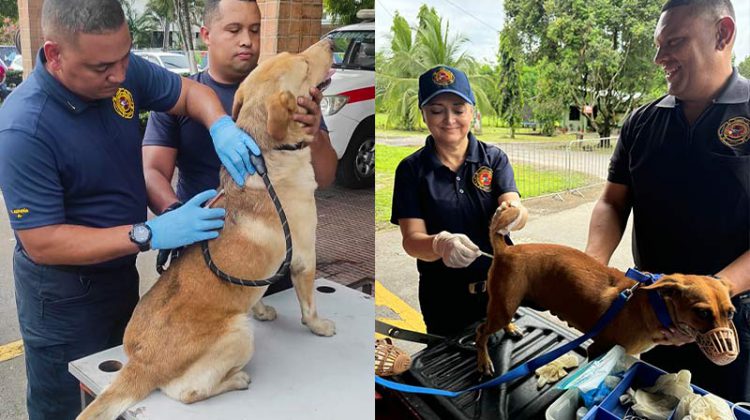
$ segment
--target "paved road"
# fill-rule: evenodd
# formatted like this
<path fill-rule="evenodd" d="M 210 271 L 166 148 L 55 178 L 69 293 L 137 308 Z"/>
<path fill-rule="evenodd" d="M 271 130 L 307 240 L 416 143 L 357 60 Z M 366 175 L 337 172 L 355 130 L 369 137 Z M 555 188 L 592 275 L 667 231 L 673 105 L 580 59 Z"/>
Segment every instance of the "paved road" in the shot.
<path fill-rule="evenodd" d="M 317 276 L 348 285 L 358 280 L 374 278 L 374 213 L 372 189 L 354 190 L 334 186 L 316 193 L 319 220 L 317 235 L 318 268 Z M 12 252 L 16 242 L 7 219 L 3 198 L 0 193 L 0 278 L 0 360 L 3 346 L 20 340 L 16 310 L 12 271 Z M 26 418 L 25 399 L 26 380 L 23 354 L 0 363 L 0 420 L 21 420 Z M 141 294 L 145 293 L 158 278 L 154 267 L 156 252 L 151 251 L 141 255 L 138 260 L 138 266 L 141 277 Z"/>

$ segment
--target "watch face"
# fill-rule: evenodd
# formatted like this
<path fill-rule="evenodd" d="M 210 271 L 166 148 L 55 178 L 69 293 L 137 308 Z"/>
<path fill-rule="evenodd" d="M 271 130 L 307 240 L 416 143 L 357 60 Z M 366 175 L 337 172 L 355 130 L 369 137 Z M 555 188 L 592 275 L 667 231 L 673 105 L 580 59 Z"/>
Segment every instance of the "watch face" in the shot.
<path fill-rule="evenodd" d="M 149 229 L 144 225 L 136 225 L 133 229 L 133 236 L 136 242 L 141 243 L 146 243 L 149 239 Z"/>

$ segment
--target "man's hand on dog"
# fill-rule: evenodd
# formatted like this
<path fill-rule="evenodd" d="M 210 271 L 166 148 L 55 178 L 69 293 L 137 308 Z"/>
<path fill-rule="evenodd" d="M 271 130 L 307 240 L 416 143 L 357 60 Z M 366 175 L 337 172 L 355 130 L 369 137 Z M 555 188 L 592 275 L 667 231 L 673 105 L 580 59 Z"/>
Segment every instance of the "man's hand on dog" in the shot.
<path fill-rule="evenodd" d="M 244 131 L 235 125 L 234 121 L 227 114 L 213 123 L 209 130 L 217 154 L 223 164 L 235 182 L 241 187 L 244 185 L 244 180 L 247 176 L 255 173 L 255 169 L 250 160 L 250 153 L 256 156 L 260 156 L 261 152 L 254 140 Z"/>
<path fill-rule="evenodd" d="M 152 232 L 151 249 L 171 249 L 189 245 L 193 243 L 218 237 L 218 231 L 224 227 L 225 208 L 205 208 L 201 205 L 217 195 L 216 190 L 208 190 L 198 194 L 183 205 L 146 222 Z"/>
<path fill-rule="evenodd" d="M 301 96 L 297 98 L 297 103 L 304 111 L 293 114 L 293 120 L 301 123 L 305 132 L 310 135 L 315 135 L 319 129 L 322 116 L 321 115 L 320 103 L 323 96 L 321 91 L 316 88 L 310 88 L 310 94 L 311 98 Z"/>
<path fill-rule="evenodd" d="M 433 237 L 432 247 L 434 252 L 441 257 L 445 265 L 452 268 L 463 268 L 469 266 L 477 257 L 481 255 L 481 251 L 465 234 L 456 234 L 443 231 Z"/>

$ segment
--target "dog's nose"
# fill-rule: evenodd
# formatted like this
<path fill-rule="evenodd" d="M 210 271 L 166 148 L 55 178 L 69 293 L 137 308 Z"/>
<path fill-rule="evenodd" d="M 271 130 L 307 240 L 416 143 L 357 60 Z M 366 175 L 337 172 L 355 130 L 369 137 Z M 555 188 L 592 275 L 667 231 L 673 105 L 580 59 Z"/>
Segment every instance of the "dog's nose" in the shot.
<path fill-rule="evenodd" d="M 334 41 L 332 38 L 328 37 L 324 39 L 327 41 L 328 46 L 332 53 L 334 50 Z"/>

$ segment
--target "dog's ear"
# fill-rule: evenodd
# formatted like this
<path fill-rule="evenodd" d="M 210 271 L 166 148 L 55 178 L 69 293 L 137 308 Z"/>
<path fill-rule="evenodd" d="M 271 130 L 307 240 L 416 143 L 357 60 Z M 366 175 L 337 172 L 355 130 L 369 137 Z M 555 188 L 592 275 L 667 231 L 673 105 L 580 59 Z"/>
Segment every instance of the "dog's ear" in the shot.
<path fill-rule="evenodd" d="M 232 120 L 237 121 L 239 113 L 244 101 L 244 90 L 242 86 L 240 86 L 235 93 L 232 110 Z"/>
<path fill-rule="evenodd" d="M 277 141 L 284 139 L 286 137 L 289 125 L 293 114 L 297 108 L 296 97 L 289 91 L 284 91 L 273 94 L 266 99 L 267 121 L 267 131 Z"/>
<path fill-rule="evenodd" d="M 671 296 L 678 295 L 683 293 L 687 290 L 689 286 L 675 277 L 667 277 L 665 276 L 651 285 L 642 287 L 642 289 L 647 290 L 656 290 L 660 292 L 662 296 Z"/>

